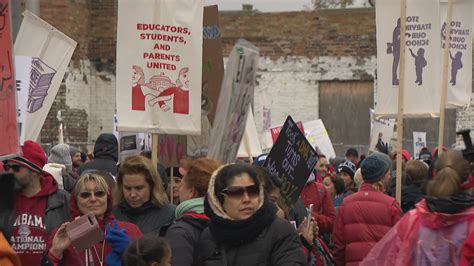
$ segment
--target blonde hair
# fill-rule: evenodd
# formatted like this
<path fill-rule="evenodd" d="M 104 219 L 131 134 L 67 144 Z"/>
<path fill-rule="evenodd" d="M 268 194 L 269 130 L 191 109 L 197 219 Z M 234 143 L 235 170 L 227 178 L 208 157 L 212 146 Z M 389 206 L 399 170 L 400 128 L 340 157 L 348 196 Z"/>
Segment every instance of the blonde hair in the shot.
<path fill-rule="evenodd" d="M 359 168 L 355 173 L 354 178 L 354 182 L 355 186 L 359 189 L 361 185 L 364 181 L 362 177 L 361 170 L 361 168 Z"/>
<path fill-rule="evenodd" d="M 91 172 L 92 173 L 87 173 L 82 175 L 75 184 L 73 192 L 76 197 L 81 193 L 84 188 L 86 183 L 89 182 L 95 182 L 98 189 L 104 191 L 108 194 L 110 194 L 109 187 L 107 183 L 103 177 L 101 175 Z"/>
<path fill-rule="evenodd" d="M 461 190 L 461 184 L 469 177 L 470 171 L 470 167 L 469 162 L 465 160 L 461 152 L 453 150 L 450 150 L 443 153 L 438 159 L 435 166 L 436 174 L 433 180 L 428 183 L 427 190 L 427 195 L 435 197 L 447 197 L 452 196 L 458 194 Z"/>
<path fill-rule="evenodd" d="M 142 156 L 131 156 L 124 161 L 120 166 L 117 178 L 117 185 L 115 189 L 114 196 L 114 200 L 115 204 L 118 204 L 124 200 L 123 187 L 123 181 L 124 175 L 139 174 L 143 175 L 146 181 L 150 187 L 150 199 L 153 204 L 161 208 L 167 203 L 168 203 L 168 199 L 163 187 L 162 180 L 156 168 L 153 164 L 150 159 Z"/>

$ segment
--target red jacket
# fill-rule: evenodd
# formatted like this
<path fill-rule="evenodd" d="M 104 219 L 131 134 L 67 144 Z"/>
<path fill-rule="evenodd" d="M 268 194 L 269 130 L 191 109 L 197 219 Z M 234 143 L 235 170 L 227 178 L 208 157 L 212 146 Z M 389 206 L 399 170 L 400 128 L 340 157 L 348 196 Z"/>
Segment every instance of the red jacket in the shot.
<path fill-rule="evenodd" d="M 336 212 L 329 194 L 322 183 L 315 182 L 311 182 L 306 184 L 301 194 L 301 198 L 306 208 L 311 204 L 314 204 L 313 212 L 313 216 L 316 220 L 318 224 L 320 234 L 327 233 L 331 233 L 333 229 L 334 222 L 336 217 Z"/>
<path fill-rule="evenodd" d="M 393 198 L 373 189 L 371 184 L 363 183 L 360 188 L 359 192 L 353 194 L 345 198 L 339 209 L 338 215 L 335 222 L 333 238 L 335 246 L 334 255 L 337 265 L 357 265 L 362 261 L 372 248 L 397 222 L 401 217 L 403 213 L 397 201 Z"/>

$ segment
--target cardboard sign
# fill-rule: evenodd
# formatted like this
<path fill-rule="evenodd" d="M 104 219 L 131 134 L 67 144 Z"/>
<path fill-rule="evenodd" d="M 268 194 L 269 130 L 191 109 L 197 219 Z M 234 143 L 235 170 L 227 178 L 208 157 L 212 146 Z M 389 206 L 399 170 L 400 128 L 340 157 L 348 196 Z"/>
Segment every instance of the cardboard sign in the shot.
<path fill-rule="evenodd" d="M 293 205 L 298 199 L 302 191 L 316 164 L 318 157 L 316 152 L 300 130 L 289 115 L 279 135 L 264 164 L 264 165 L 271 173 L 279 176 L 283 181 L 283 185 L 280 192 L 289 206 Z"/>
<path fill-rule="evenodd" d="M 428 133 L 424 132 L 413 132 L 413 137 L 414 157 L 412 157 L 416 160 L 418 160 L 420 151 L 422 148 L 427 147 L 426 134 Z"/>
<path fill-rule="evenodd" d="M 117 50 L 117 73 L 116 90 L 117 112 L 119 123 L 118 129 L 122 131 L 190 135 L 199 135 L 201 130 L 202 38 L 203 0 L 176 0 L 172 1 L 160 0 L 118 0 Z"/>
<path fill-rule="evenodd" d="M 370 151 L 377 151 L 388 154 L 389 152 L 389 145 L 394 133 L 395 119 L 384 119 L 376 117 L 373 109 L 370 109 L 371 127 L 370 139 L 369 148 Z"/>
<path fill-rule="evenodd" d="M 335 150 L 334 149 L 328 133 L 326 129 L 322 120 L 318 118 L 318 120 L 309 121 L 304 123 L 305 134 L 310 144 L 314 148 L 318 147 L 321 152 L 329 159 L 336 158 Z"/>
<path fill-rule="evenodd" d="M 211 134 L 208 157 L 226 163 L 230 163 L 235 161 L 245 128 L 249 108 L 253 102 L 255 83 L 259 53 L 258 48 L 245 40 L 239 40 L 232 50 L 228 60 L 225 75 L 220 93 L 218 106 Z"/>
<path fill-rule="evenodd" d="M 275 126 L 270 128 L 271 138 L 272 136 L 273 143 L 275 143 L 283 127 L 283 125 L 278 125 L 280 126 Z M 297 121 L 299 122 L 296 122 L 297 127 L 299 128 L 302 133 L 304 133 L 304 127 L 301 121 Z"/>
<path fill-rule="evenodd" d="M 1 128 L 0 133 L 0 138 L 3 142 L 0 146 L 0 157 L 12 155 L 19 152 L 17 128 L 17 114 L 15 94 L 15 82 L 12 53 L 12 40 L 10 18 L 10 6 L 8 0 L 0 0 L 0 16 L 2 19 L 0 22 L 0 101 L 0 124 Z"/>

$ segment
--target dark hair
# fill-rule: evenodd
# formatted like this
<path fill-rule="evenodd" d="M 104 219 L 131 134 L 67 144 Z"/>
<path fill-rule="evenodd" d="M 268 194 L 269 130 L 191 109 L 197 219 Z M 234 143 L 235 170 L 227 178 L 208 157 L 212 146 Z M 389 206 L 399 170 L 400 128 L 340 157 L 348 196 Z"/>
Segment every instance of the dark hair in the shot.
<path fill-rule="evenodd" d="M 81 151 L 80 153 L 81 157 L 81 160 L 84 164 L 86 162 L 87 158 L 87 154 L 85 152 Z"/>
<path fill-rule="evenodd" d="M 158 262 L 161 264 L 163 259 L 168 255 L 171 250 L 169 245 L 167 241 L 163 238 L 159 237 L 155 235 L 148 234 L 135 241 L 130 244 L 126 250 L 123 255 L 123 261 L 125 266 L 145 266 L 149 265 L 153 262 Z"/>
<path fill-rule="evenodd" d="M 263 184 L 264 188 L 264 191 L 266 195 L 270 194 L 272 191 L 278 188 L 279 189 L 282 187 L 283 183 L 282 179 L 275 175 L 270 173 L 266 168 L 259 166 L 252 166 L 255 171 L 256 172 L 259 179 Z"/>
<path fill-rule="evenodd" d="M 349 148 L 346 152 L 345 156 L 347 157 L 351 155 L 355 156 L 357 159 L 359 156 L 358 151 L 354 148 Z"/>
<path fill-rule="evenodd" d="M 466 181 L 470 174 L 470 167 L 469 162 L 465 160 L 461 152 L 452 150 L 448 150 L 441 155 L 437 160 L 435 168 L 436 168 L 436 175 L 432 181 L 430 181 L 427 187 L 427 195 L 435 197 L 447 197 L 452 196 L 458 194 L 461 190 L 461 184 Z"/>
<path fill-rule="evenodd" d="M 336 194 L 337 195 L 338 195 L 344 192 L 345 188 L 344 182 L 342 178 L 336 175 L 337 176 L 334 176 L 330 174 L 329 174 L 324 178 L 329 177 L 330 181 L 333 183 Z"/>
<path fill-rule="evenodd" d="M 221 192 L 228 187 L 231 182 L 233 181 L 236 176 L 243 174 L 248 174 L 250 178 L 254 181 L 255 185 L 260 186 L 259 180 L 255 171 L 251 166 L 244 164 L 232 164 L 226 166 L 219 170 L 216 176 L 215 181 L 215 185 L 214 187 L 216 196 L 219 200 L 222 205 L 224 201 L 224 198 Z"/>

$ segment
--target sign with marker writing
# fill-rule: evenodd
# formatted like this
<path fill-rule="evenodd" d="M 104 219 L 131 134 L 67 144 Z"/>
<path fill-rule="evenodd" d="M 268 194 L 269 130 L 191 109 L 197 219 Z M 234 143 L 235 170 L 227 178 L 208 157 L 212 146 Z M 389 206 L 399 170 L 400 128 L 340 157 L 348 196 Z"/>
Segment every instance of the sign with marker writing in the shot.
<path fill-rule="evenodd" d="M 265 162 L 264 165 L 271 173 L 279 176 L 283 180 L 283 185 L 280 191 L 287 204 L 291 206 L 297 201 L 306 182 L 314 168 L 318 158 L 317 154 L 291 117 L 289 115 L 278 137 Z"/>

